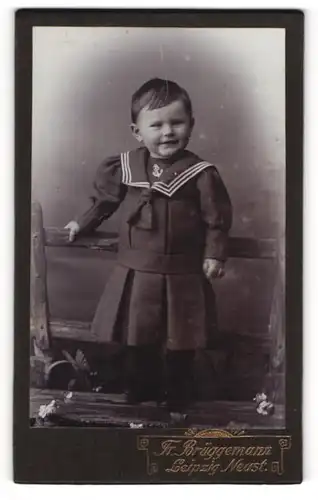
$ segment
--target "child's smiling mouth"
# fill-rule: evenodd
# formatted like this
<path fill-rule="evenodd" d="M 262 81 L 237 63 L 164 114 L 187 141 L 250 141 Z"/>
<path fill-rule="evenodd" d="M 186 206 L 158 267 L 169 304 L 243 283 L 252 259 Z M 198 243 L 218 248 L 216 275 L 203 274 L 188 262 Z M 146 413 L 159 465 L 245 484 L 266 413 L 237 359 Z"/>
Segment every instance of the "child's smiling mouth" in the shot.
<path fill-rule="evenodd" d="M 174 145 L 178 143 L 179 141 L 176 139 L 172 140 L 169 140 L 160 142 L 160 145 Z"/>

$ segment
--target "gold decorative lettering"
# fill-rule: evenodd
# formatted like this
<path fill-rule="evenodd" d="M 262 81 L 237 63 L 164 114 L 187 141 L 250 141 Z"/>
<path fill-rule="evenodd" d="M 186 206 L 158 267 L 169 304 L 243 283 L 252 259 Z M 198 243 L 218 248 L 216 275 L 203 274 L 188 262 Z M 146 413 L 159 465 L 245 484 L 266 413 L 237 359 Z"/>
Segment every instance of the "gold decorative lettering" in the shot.
<path fill-rule="evenodd" d="M 177 453 L 173 453 L 173 451 L 177 449 L 177 444 L 178 444 L 182 441 L 180 440 L 176 440 L 172 439 L 170 440 L 166 440 L 161 443 L 161 452 L 157 453 L 156 451 L 154 454 L 156 456 L 163 456 L 163 455 L 167 456 L 171 455 L 173 456 L 178 455 Z"/>

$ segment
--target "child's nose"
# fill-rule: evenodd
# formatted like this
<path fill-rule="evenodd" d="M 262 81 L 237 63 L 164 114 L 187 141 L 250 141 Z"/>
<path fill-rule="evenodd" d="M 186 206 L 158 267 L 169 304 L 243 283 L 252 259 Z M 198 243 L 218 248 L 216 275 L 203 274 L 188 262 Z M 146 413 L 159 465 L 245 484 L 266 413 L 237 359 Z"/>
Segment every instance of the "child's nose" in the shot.
<path fill-rule="evenodd" d="M 169 135 L 173 134 L 173 130 L 171 126 L 172 125 L 166 124 L 164 126 L 163 124 L 162 133 L 165 135 Z"/>

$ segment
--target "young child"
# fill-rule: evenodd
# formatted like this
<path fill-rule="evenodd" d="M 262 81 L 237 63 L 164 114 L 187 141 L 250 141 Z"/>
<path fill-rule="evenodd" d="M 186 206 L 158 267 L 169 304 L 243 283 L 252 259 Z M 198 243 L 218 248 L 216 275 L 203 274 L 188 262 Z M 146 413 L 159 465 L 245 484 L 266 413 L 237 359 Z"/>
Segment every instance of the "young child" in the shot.
<path fill-rule="evenodd" d="M 165 391 L 167 400 L 167 407 L 173 420 L 182 419 L 191 399 L 191 383 L 194 357 L 196 349 L 205 347 L 216 325 L 215 296 L 209 280 L 222 277 L 227 256 L 227 243 L 232 215 L 231 203 L 225 187 L 215 167 L 186 149 L 194 124 L 191 101 L 186 91 L 174 82 L 155 78 L 142 85 L 132 97 L 131 114 L 131 130 L 137 141 L 143 144 L 140 148 L 106 159 L 99 167 L 94 184 L 91 207 L 81 217 L 67 225 L 71 242 L 77 235 L 93 230 L 112 214 L 121 204 L 122 208 L 117 261 L 98 306 L 92 324 L 93 333 L 102 341 L 113 341 L 125 344 L 129 350 L 128 385 L 128 402 L 135 403 L 150 400 L 160 401 Z M 165 388 L 163 384 L 163 359 L 165 368 Z"/>

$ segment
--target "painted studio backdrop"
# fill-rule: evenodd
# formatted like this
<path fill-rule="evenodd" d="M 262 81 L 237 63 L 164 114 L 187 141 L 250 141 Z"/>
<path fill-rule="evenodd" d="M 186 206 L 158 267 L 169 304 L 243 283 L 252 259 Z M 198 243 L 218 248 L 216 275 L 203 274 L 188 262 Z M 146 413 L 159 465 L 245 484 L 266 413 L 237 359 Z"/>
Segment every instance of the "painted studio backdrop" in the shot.
<path fill-rule="evenodd" d="M 256 238 L 274 238 L 284 243 L 285 197 L 285 105 L 284 29 L 232 29 L 37 27 L 33 33 L 33 81 L 32 182 L 33 197 L 42 204 L 45 226 L 62 227 L 87 207 L 89 193 L 97 166 L 105 157 L 138 147 L 130 132 L 130 102 L 132 93 L 146 80 L 156 76 L 174 80 L 187 89 L 192 100 L 196 122 L 189 148 L 203 158 L 217 166 L 230 194 L 234 210 L 234 222 L 231 235 Z M 47 249 L 50 316 L 60 318 L 90 321 L 113 264 L 114 256 L 108 252 L 94 252 L 78 249 Z M 226 277 L 215 283 L 220 329 L 225 331 L 251 334 L 257 336 L 268 329 L 275 279 L 275 267 L 269 260 L 229 259 Z M 260 388 L 263 366 L 254 354 L 255 369 L 249 391 L 241 397 L 251 397 Z M 119 212 L 101 226 L 104 231 L 116 231 Z M 238 373 L 243 376 L 243 366 Z M 233 389 L 239 398 L 239 390 Z"/>

